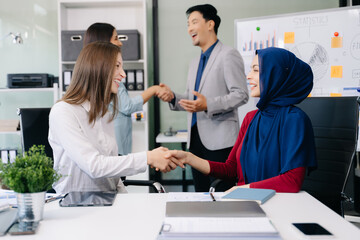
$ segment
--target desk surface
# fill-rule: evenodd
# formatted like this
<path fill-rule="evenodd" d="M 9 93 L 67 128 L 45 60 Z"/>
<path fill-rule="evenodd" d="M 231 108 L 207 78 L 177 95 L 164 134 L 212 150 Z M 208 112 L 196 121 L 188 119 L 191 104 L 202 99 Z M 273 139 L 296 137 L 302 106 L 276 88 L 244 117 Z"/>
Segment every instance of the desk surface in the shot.
<path fill-rule="evenodd" d="M 114 239 L 155 240 L 160 228 L 165 215 L 165 206 L 167 194 L 144 194 L 118 194 L 115 202 L 112 207 L 91 207 L 63 208 L 58 206 L 58 201 L 49 203 L 45 205 L 44 214 L 44 220 L 42 220 L 37 231 L 36 235 L 20 236 L 13 236 L 7 235 L 0 239 L 38 239 L 42 240 L 67 239 Z M 352 224 L 342 218 L 334 212 L 305 192 L 295 194 L 287 193 L 278 193 L 272 198 L 262 205 L 261 205 L 264 210 L 284 239 L 303 239 L 301 235 L 294 230 L 291 224 L 293 222 L 318 222 L 335 235 L 335 239 L 354 239 L 360 236 L 360 230 Z"/>

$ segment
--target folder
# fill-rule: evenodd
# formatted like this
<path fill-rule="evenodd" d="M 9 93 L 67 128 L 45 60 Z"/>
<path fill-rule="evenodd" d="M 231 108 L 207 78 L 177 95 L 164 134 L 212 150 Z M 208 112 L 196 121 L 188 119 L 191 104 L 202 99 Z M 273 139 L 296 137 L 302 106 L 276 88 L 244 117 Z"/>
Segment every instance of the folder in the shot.
<path fill-rule="evenodd" d="M 131 91 L 136 90 L 135 81 L 135 71 L 133 70 L 128 70 L 127 73 L 127 89 Z"/>
<path fill-rule="evenodd" d="M 126 77 L 122 79 L 122 81 L 126 89 L 127 89 L 127 74 L 128 74 L 127 70 L 124 70 L 126 76 L 124 76 Z"/>
<path fill-rule="evenodd" d="M 7 164 L 8 162 L 8 151 L 6 150 L 1 150 L 1 159 L 3 163 Z"/>
<path fill-rule="evenodd" d="M 14 162 L 16 158 L 17 152 L 16 150 L 9 150 L 9 157 L 10 163 L 13 163 Z"/>
<path fill-rule="evenodd" d="M 275 190 L 270 189 L 266 189 L 246 188 L 238 188 L 233 191 L 227 194 L 222 197 L 222 200 L 252 200 L 257 202 L 260 204 L 262 204 L 276 194 Z"/>
<path fill-rule="evenodd" d="M 63 91 L 66 91 L 68 86 L 69 86 L 71 81 L 72 75 L 72 71 L 70 70 L 65 70 L 63 73 Z"/>
<path fill-rule="evenodd" d="M 137 71 L 136 69 L 136 90 L 144 90 L 144 74 L 142 69 L 138 69 Z"/>

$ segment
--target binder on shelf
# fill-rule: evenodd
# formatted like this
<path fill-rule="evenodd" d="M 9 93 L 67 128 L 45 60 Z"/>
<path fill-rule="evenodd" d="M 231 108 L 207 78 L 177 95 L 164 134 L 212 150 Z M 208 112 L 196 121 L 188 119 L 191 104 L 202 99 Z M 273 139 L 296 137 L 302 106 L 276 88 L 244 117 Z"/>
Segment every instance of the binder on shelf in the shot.
<path fill-rule="evenodd" d="M 1 157 L 0 155 L 2 163 L 6 163 L 5 164 L 14 162 L 17 154 L 17 150 L 13 149 L 2 149 L 0 150 L 1 152 Z"/>
<path fill-rule="evenodd" d="M 142 69 L 138 69 L 137 71 L 136 69 L 136 90 L 144 90 L 144 74 Z"/>
<path fill-rule="evenodd" d="M 131 91 L 136 90 L 135 79 L 135 71 L 133 70 L 128 70 L 127 73 L 127 89 Z"/>
<path fill-rule="evenodd" d="M 71 81 L 72 75 L 72 71 L 70 70 L 65 70 L 63 73 L 63 91 L 66 91 L 68 86 L 69 86 Z"/>
<path fill-rule="evenodd" d="M 8 162 L 8 151 L 6 150 L 1 150 L 1 159 L 3 163 L 7 164 Z"/>
<path fill-rule="evenodd" d="M 15 161 L 17 153 L 17 150 L 9 150 L 9 159 L 11 163 Z"/>
<path fill-rule="evenodd" d="M 122 79 L 121 82 L 123 82 L 124 85 L 127 90 L 127 75 L 128 73 L 127 72 L 129 71 L 125 70 L 124 71 L 126 76 L 124 76 L 126 77 Z"/>

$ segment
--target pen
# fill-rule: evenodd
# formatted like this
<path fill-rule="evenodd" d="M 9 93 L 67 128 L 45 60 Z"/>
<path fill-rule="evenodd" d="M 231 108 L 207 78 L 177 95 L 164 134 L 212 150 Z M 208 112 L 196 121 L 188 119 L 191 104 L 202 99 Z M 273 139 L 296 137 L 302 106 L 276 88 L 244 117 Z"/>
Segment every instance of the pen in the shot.
<path fill-rule="evenodd" d="M 47 203 L 60 199 L 64 197 L 63 193 L 62 195 L 57 196 L 49 198 L 45 200 L 45 203 Z"/>
<path fill-rule="evenodd" d="M 209 194 L 211 197 L 213 201 L 217 201 L 216 200 L 212 192 L 209 193 Z"/>

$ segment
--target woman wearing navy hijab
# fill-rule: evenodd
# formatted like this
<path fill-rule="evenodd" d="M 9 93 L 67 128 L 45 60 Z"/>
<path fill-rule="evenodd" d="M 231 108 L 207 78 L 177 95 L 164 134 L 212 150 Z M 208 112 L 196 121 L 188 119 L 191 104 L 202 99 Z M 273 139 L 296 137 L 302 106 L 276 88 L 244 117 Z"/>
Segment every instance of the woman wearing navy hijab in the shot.
<path fill-rule="evenodd" d="M 304 100 L 312 90 L 313 84 L 313 74 L 311 68 L 292 53 L 284 49 L 276 48 L 268 48 L 262 50 L 258 50 L 251 66 L 251 70 L 247 76 L 251 89 L 251 97 L 261 97 L 257 105 L 258 110 L 251 111 L 245 116 L 236 142 L 228 158 L 225 163 L 213 162 L 202 159 L 188 152 L 173 150 L 168 153 L 168 157 L 174 157 L 204 173 L 219 178 L 237 181 L 238 186 L 233 187 L 230 191 L 238 187 L 243 187 L 273 189 L 279 192 L 298 192 L 301 188 L 307 167 L 312 168 L 316 166 L 314 136 L 310 119 L 302 110 L 294 106 Z"/>

